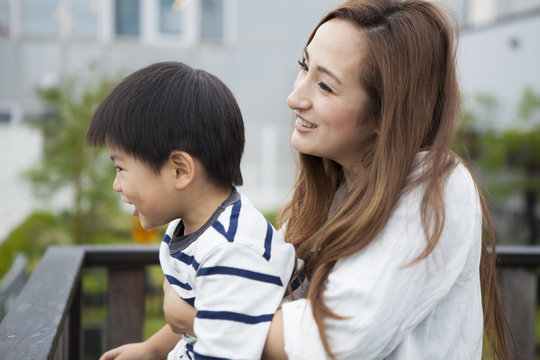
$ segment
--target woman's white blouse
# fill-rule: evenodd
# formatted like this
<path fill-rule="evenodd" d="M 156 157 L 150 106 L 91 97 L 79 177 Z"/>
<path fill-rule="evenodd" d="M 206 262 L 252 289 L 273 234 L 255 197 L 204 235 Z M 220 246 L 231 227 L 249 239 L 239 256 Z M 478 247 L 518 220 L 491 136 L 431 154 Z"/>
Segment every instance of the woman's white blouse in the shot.
<path fill-rule="evenodd" d="M 437 247 L 427 258 L 410 266 L 410 264 L 425 248 L 426 242 L 422 226 L 420 207 L 424 188 L 420 186 L 403 195 L 396 205 L 385 227 L 373 242 L 363 250 L 338 261 L 329 275 L 323 300 L 337 315 L 346 316 L 347 320 L 325 319 L 331 349 L 338 359 L 366 360 L 371 359 L 482 359 L 483 318 L 479 277 L 482 213 L 476 188 L 470 173 L 461 163 L 451 172 L 445 187 L 445 226 Z M 327 359 L 325 354 L 309 301 L 302 299 L 282 304 L 285 350 L 289 359 Z"/>

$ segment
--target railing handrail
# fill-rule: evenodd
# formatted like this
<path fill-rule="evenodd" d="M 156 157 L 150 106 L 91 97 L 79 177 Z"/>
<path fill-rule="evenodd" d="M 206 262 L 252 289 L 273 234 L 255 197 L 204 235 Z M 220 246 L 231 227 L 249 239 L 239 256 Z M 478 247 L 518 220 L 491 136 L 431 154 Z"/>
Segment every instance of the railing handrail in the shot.
<path fill-rule="evenodd" d="M 79 280 L 84 257 L 84 250 L 78 248 L 64 247 L 53 247 L 47 251 L 25 286 L 0 325 L 0 353 L 5 360 L 25 358 L 32 359 L 52 359 L 59 341 L 66 317 L 74 296 Z"/>
<path fill-rule="evenodd" d="M 498 267 L 540 267 L 540 246 L 534 245 L 536 246 L 502 245 L 498 245 L 496 249 L 497 255 L 497 263 Z"/>
<path fill-rule="evenodd" d="M 23 358 L 48 360 L 53 359 L 63 336 L 68 335 L 68 359 L 79 359 L 81 329 L 80 328 L 80 286 L 81 272 L 84 267 L 102 266 L 112 269 L 122 269 L 139 268 L 144 266 L 158 264 L 158 246 L 54 246 L 49 248 L 0 325 L 0 353 L 3 360 L 13 360 Z M 540 267 L 540 246 L 497 246 L 498 267 Z"/>
<path fill-rule="evenodd" d="M 118 267 L 139 267 L 158 263 L 158 246 L 52 246 L 47 251 L 0 325 L 0 352 L 2 359 L 8 360 L 24 358 L 33 359 L 52 359 L 60 340 L 64 326 L 69 317 L 69 311 L 80 286 L 81 271 L 83 267 L 97 266 Z M 78 343 L 79 329 L 72 329 L 69 342 Z M 77 359 L 79 355 L 75 354 L 70 359 Z M 76 318 L 72 326 L 78 326 Z"/>

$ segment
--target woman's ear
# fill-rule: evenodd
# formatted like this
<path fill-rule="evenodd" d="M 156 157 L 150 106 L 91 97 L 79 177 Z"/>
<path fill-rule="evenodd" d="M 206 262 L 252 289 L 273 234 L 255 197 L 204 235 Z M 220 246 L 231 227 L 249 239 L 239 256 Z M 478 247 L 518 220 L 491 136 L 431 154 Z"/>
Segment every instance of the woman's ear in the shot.
<path fill-rule="evenodd" d="M 175 150 L 170 153 L 169 159 L 169 166 L 173 173 L 175 188 L 179 190 L 182 190 L 189 186 L 193 181 L 195 177 L 196 173 L 196 167 L 195 160 L 188 152 Z"/>

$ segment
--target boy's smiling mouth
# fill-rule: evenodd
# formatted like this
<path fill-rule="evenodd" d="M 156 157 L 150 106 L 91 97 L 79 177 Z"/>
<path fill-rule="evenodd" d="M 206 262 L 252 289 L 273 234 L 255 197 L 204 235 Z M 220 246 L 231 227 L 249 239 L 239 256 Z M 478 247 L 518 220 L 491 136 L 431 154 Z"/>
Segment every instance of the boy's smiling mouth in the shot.
<path fill-rule="evenodd" d="M 138 213 L 139 214 L 137 209 L 133 203 L 122 197 L 121 200 L 123 202 L 129 205 L 133 205 L 134 209 L 133 210 L 133 216 L 138 217 Z"/>

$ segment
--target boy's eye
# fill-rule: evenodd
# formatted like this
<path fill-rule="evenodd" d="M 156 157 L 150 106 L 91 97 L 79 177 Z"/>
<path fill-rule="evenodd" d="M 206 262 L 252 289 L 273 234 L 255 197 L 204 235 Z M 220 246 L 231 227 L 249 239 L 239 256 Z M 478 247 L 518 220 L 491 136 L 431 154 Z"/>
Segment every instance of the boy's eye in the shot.
<path fill-rule="evenodd" d="M 323 82 L 319 82 L 319 84 L 318 84 L 320 88 L 324 91 L 329 92 L 327 93 L 332 93 L 333 91 L 330 87 Z"/>
<path fill-rule="evenodd" d="M 115 168 L 116 172 L 119 172 L 123 170 L 121 167 L 115 165 Z"/>
<path fill-rule="evenodd" d="M 305 59 L 301 59 L 303 60 L 298 60 L 298 64 L 299 64 L 302 71 L 307 71 L 309 70 L 307 65 L 305 61 Z"/>

